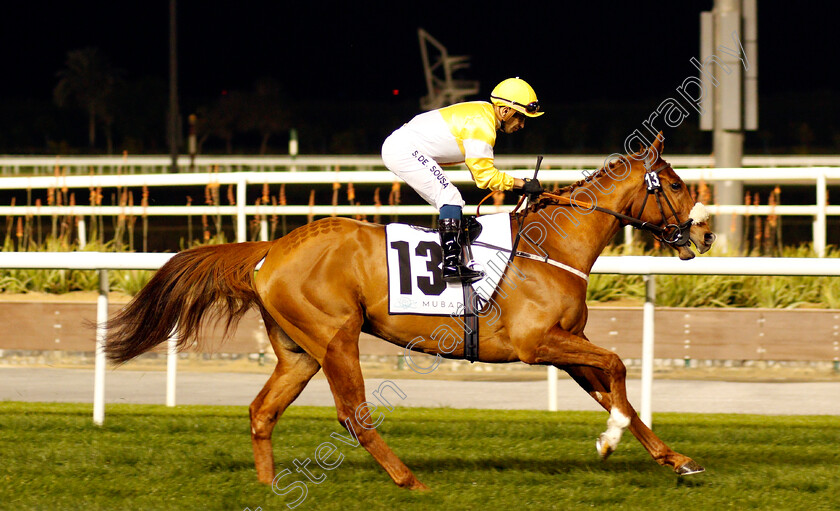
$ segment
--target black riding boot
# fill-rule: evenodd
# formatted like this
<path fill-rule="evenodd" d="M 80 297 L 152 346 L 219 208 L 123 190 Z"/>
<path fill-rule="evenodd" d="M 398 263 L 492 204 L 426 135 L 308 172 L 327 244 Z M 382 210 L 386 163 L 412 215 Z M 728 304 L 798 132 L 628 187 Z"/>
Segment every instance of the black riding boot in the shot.
<path fill-rule="evenodd" d="M 457 282 L 470 283 L 479 280 L 484 277 L 483 272 L 475 271 L 464 265 L 461 259 L 462 250 L 461 237 L 461 220 L 449 218 L 439 220 L 439 232 L 441 239 L 441 243 L 443 254 L 442 273 L 444 282 Z"/>

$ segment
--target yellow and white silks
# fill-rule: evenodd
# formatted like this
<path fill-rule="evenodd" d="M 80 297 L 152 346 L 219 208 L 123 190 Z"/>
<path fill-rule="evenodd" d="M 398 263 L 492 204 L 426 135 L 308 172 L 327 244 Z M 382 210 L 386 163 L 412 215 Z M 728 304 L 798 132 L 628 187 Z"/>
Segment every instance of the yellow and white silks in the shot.
<path fill-rule="evenodd" d="M 484 102 L 465 102 L 420 114 L 387 137 L 382 148 L 382 158 L 387 168 L 404 180 L 428 202 L 438 209 L 445 205 L 455 205 L 461 207 L 465 204 L 459 192 L 446 177 L 440 165 L 465 163 L 479 188 L 495 190 L 511 190 L 514 184 L 513 177 L 495 168 L 493 148 L 495 144 L 497 130 L 501 124 L 496 118 L 491 104 Z"/>

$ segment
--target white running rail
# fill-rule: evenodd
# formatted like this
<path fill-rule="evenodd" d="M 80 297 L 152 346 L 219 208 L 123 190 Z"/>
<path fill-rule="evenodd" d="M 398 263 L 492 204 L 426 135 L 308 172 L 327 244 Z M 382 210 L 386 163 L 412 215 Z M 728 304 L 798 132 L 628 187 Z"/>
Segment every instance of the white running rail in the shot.
<path fill-rule="evenodd" d="M 640 407 L 640 417 L 648 426 L 652 426 L 652 398 L 653 376 L 655 285 L 655 275 L 757 275 L 840 276 L 840 260 L 833 258 L 825 259 L 803 258 L 699 257 L 689 261 L 681 261 L 674 257 L 632 256 L 603 256 L 596 261 L 591 273 L 644 275 L 647 285 L 647 298 L 643 308 L 642 363 L 642 385 Z M 157 270 L 175 254 L 139 253 L 62 252 L 0 252 L 0 268 L 17 269 L 65 269 L 98 270 L 100 281 L 96 320 L 101 324 L 107 315 L 108 297 L 108 270 L 119 269 Z M 94 422 L 101 425 L 104 420 L 104 405 L 105 379 L 104 330 L 98 328 L 96 336 L 97 340 L 94 391 Z M 168 348 L 167 379 L 167 406 L 175 406 L 176 354 L 174 350 L 174 339 L 170 339 Z M 548 410 L 556 410 L 556 370 L 548 370 L 549 399 Z"/>

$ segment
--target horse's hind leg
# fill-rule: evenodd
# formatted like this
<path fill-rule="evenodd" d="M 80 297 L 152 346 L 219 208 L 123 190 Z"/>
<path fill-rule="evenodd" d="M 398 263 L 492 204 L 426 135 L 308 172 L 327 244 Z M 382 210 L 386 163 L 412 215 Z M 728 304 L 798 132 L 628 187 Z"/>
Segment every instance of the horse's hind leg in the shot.
<path fill-rule="evenodd" d="M 418 480 L 410 470 L 391 450 L 372 425 L 360 422 L 359 417 L 370 419 L 369 412 L 363 409 L 356 413 L 366 400 L 362 373 L 359 361 L 358 341 L 361 325 L 361 318 L 351 318 L 334 336 L 328 345 L 323 362 L 324 373 L 327 378 L 334 396 L 339 421 L 378 462 L 398 486 L 413 489 L 428 489 L 425 485 Z"/>
<path fill-rule="evenodd" d="M 270 316 L 263 310 L 262 315 L 272 345 L 278 360 L 274 371 L 263 388 L 250 405 L 251 436 L 258 479 L 261 483 L 271 484 L 275 475 L 273 452 L 271 442 L 271 434 L 279 418 L 285 410 L 298 396 L 310 380 L 320 369 L 318 362 L 290 339 Z"/>
<path fill-rule="evenodd" d="M 659 464 L 672 467 L 677 474 L 686 475 L 702 472 L 706 470 L 690 458 L 674 451 L 669 447 L 649 428 L 641 420 L 635 412 L 631 414 L 629 429 L 649 453 Z M 609 378 L 603 371 L 592 367 L 578 366 L 574 367 L 564 367 L 570 376 L 602 406 L 608 411 L 611 410 L 611 398 Z M 599 453 L 605 459 L 613 451 L 603 452 L 599 449 Z"/>

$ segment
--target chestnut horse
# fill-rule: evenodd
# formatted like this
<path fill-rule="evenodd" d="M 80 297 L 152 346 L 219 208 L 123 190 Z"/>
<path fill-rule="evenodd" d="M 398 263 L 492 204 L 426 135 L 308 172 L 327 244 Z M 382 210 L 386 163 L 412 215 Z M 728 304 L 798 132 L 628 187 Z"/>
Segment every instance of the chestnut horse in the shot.
<path fill-rule="evenodd" d="M 156 346 L 177 331 L 180 349 L 198 342 L 202 317 L 224 319 L 229 329 L 252 306 L 259 308 L 278 361 L 275 370 L 250 406 L 251 435 L 258 480 L 271 484 L 275 474 L 271 435 L 277 420 L 319 370 L 323 369 L 334 397 L 339 421 L 363 445 L 399 487 L 426 488 L 367 422 L 371 415 L 354 413 L 366 400 L 359 355 L 359 333 L 366 332 L 403 347 L 449 358 L 463 358 L 463 345 L 443 349 L 430 335 L 446 317 L 388 314 L 385 226 L 338 218 L 327 218 L 304 225 L 279 240 L 198 247 L 176 254 L 120 313 L 108 322 L 106 354 L 113 362 L 125 362 Z M 684 259 L 694 258 L 689 239 L 701 253 L 709 249 L 715 238 L 682 180 L 660 156 L 663 144 L 658 137 L 651 147 L 623 157 L 580 182 L 540 198 L 525 211 L 511 216 L 512 229 L 526 234 L 519 249 L 542 250 L 542 260 L 515 257 L 516 268 L 528 276 L 502 299 L 499 318 L 480 317 L 480 361 L 490 363 L 523 362 L 527 364 L 553 365 L 568 372 L 609 414 L 606 430 L 595 443 L 602 459 L 612 453 L 627 427 L 659 464 L 671 467 L 681 476 L 705 470 L 690 458 L 672 450 L 640 420 L 625 394 L 625 366 L 615 353 L 591 343 L 583 333 L 587 321 L 586 278 L 594 262 L 624 223 L 652 231 Z"/>

